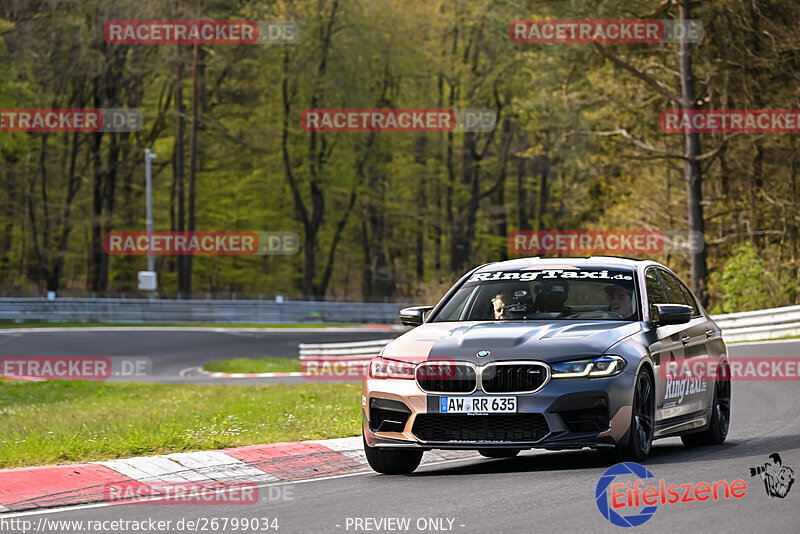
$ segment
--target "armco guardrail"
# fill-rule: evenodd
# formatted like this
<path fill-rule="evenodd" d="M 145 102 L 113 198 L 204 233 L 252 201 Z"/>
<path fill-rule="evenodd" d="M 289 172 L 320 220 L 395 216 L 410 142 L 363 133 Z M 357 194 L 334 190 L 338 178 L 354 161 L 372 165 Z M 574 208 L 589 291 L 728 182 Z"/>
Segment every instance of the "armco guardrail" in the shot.
<path fill-rule="evenodd" d="M 334 372 L 341 367 L 357 367 L 365 369 L 370 359 L 377 355 L 392 339 L 381 339 L 361 342 L 339 343 L 325 343 L 319 344 L 303 343 L 299 344 L 299 355 L 301 362 L 301 367 L 304 371 L 325 370 L 326 366 Z"/>
<path fill-rule="evenodd" d="M 291 301 L 282 302 L 254 300 L 174 300 L 120 299 L 57 299 L 53 301 L 31 298 L 0 298 L 0 320 L 64 322 L 146 323 L 245 323 L 249 324 L 288 323 L 397 323 L 399 311 L 405 305 L 396 303 L 370 303 Z"/>
<path fill-rule="evenodd" d="M 399 311 L 406 305 L 397 303 L 370 303 L 287 301 L 281 302 L 258 300 L 183 300 L 111 299 L 57 299 L 51 302 L 40 298 L 0 298 L 0 320 L 22 321 L 135 323 L 246 323 L 259 324 L 343 322 L 348 323 L 396 323 Z M 792 336 L 800 336 L 800 305 L 762 310 L 711 316 L 722 329 L 725 341 L 744 341 Z M 327 350 L 337 350 L 329 346 Z"/>
<path fill-rule="evenodd" d="M 717 315 L 711 316 L 722 330 L 723 337 L 727 342 L 736 341 L 748 341 L 778 338 L 792 336 L 800 336 L 800 306 L 786 307 Z"/>

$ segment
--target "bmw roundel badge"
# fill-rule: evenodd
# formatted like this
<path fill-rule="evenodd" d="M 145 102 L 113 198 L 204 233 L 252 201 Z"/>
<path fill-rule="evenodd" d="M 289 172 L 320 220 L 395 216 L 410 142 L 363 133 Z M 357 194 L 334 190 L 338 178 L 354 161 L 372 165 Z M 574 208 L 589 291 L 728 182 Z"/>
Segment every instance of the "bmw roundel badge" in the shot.
<path fill-rule="evenodd" d="M 491 353 L 491 352 L 487 350 L 483 350 L 476 353 L 477 357 L 482 358 L 488 357 Z"/>

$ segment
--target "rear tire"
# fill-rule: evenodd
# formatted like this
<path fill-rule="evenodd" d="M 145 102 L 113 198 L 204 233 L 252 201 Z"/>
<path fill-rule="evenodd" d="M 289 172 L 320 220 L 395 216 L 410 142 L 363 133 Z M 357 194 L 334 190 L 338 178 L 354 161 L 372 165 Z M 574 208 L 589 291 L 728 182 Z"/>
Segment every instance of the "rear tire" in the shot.
<path fill-rule="evenodd" d="M 700 432 L 684 435 L 680 437 L 685 446 L 691 447 L 722 444 L 726 439 L 730 422 L 730 409 L 731 387 L 728 366 L 724 364 L 720 366 L 719 374 L 714 384 L 714 393 L 712 405 L 712 415 L 708 428 Z"/>
<path fill-rule="evenodd" d="M 478 453 L 483 456 L 489 458 L 511 458 L 517 456 L 521 451 L 521 449 L 478 449 Z"/>
<path fill-rule="evenodd" d="M 646 370 L 642 369 L 637 376 L 632 407 L 632 414 L 627 441 L 626 445 L 617 445 L 611 456 L 626 461 L 633 461 L 638 462 L 644 460 L 648 455 L 652 446 L 654 434 L 655 404 L 655 391 L 652 378 Z"/>
<path fill-rule="evenodd" d="M 402 474 L 410 474 L 418 467 L 422 459 L 423 451 L 412 449 L 386 449 L 368 446 L 364 439 L 364 448 L 366 457 L 370 466 L 374 471 L 385 474 L 397 475 Z"/>

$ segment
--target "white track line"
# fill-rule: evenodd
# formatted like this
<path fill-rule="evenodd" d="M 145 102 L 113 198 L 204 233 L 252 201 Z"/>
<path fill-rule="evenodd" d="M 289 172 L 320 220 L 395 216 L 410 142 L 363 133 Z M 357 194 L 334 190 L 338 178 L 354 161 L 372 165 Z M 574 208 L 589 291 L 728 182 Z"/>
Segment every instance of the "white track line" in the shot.
<path fill-rule="evenodd" d="M 284 372 L 262 373 L 234 373 L 212 372 L 207 371 L 199 367 L 190 367 L 179 372 L 179 376 L 186 377 L 190 373 L 200 373 L 201 377 L 196 376 L 191 378 L 211 377 L 216 378 L 265 378 L 288 377 L 299 377 L 304 376 L 304 372 Z"/>
<path fill-rule="evenodd" d="M 191 367 L 184 369 L 179 372 L 179 376 L 181 377 L 185 377 L 190 373 L 196 371 L 201 370 L 201 367 L 197 366 L 195 367 Z"/>

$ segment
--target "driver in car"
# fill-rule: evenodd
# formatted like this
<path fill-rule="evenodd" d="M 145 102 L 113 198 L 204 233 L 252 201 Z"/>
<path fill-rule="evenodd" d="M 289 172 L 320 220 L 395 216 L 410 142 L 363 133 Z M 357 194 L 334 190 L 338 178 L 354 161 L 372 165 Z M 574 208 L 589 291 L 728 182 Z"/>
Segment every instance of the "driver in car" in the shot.
<path fill-rule="evenodd" d="M 502 292 L 498 293 L 492 300 L 492 306 L 493 316 L 495 320 L 504 319 L 522 319 L 530 308 L 530 302 L 529 291 L 518 287 L 512 294 L 512 288 L 507 288 Z"/>
<path fill-rule="evenodd" d="M 572 312 L 571 308 L 565 305 L 568 298 L 569 290 L 569 285 L 567 281 L 561 280 L 549 280 L 542 283 L 537 289 L 537 296 L 535 304 L 535 311 L 540 312 L 559 312 L 566 316 L 570 315 Z"/>
<path fill-rule="evenodd" d="M 609 295 L 610 299 L 609 309 L 624 318 L 633 315 L 632 304 L 632 298 L 631 294 L 627 289 L 620 285 L 612 284 L 604 287 L 604 291 Z"/>

